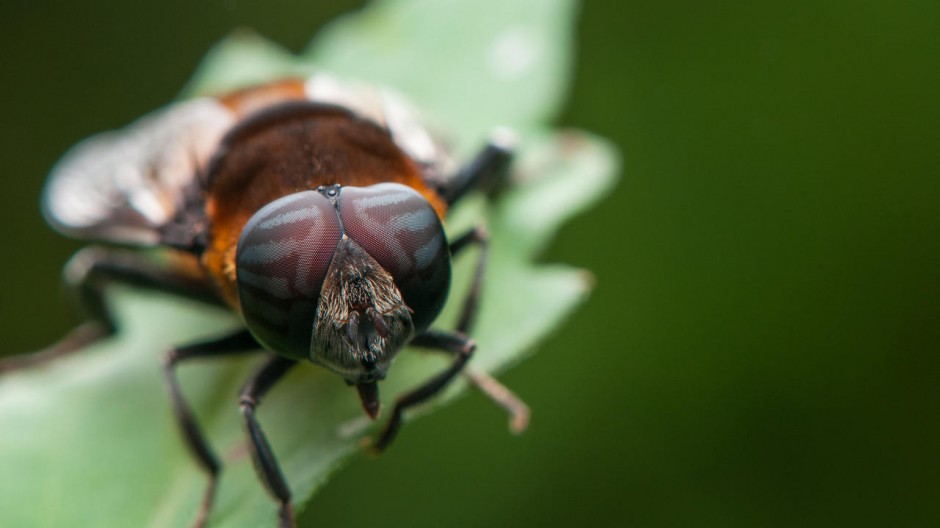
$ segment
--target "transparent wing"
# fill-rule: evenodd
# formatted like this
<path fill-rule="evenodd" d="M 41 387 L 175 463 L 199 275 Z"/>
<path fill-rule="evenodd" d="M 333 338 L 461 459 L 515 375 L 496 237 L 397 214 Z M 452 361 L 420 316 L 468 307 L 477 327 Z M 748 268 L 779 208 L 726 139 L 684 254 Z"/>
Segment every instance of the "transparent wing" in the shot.
<path fill-rule="evenodd" d="M 73 237 L 142 246 L 157 245 L 160 241 L 159 229 L 177 214 L 183 202 L 184 194 L 207 163 L 220 139 L 232 126 L 236 118 L 232 111 L 214 99 L 202 98 L 175 104 L 146 116 L 121 130 L 96 135 L 74 146 L 53 169 L 44 191 L 43 210 L 48 222 L 62 233 Z"/>

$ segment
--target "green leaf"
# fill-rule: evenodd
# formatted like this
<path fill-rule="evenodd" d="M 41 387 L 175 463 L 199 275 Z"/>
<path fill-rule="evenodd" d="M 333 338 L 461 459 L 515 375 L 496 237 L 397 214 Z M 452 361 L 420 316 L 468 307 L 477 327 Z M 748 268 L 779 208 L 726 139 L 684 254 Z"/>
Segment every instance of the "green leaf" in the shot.
<path fill-rule="evenodd" d="M 478 147 L 494 125 L 505 125 L 524 132 L 555 117 L 565 94 L 573 44 L 574 1 L 568 0 L 462 1 L 415 0 L 378 3 L 371 10 L 341 19 L 317 34 L 305 55 L 320 67 L 336 73 L 392 86 L 419 103 L 432 116 L 449 126 L 459 126 L 457 142 L 462 151 Z"/>
<path fill-rule="evenodd" d="M 492 251 L 475 338 L 480 344 L 472 365 L 496 373 L 533 351 L 538 341 L 557 328 L 591 289 L 588 273 L 560 264 L 535 264 L 533 260 L 564 221 L 598 201 L 613 184 L 618 162 L 615 150 L 604 141 L 583 132 L 549 132 L 544 126 L 557 110 L 567 79 L 573 11 L 571 2 L 453 2 L 387 1 L 342 19 L 323 32 L 300 58 L 291 56 L 257 36 L 235 35 L 214 48 L 186 90 L 190 94 L 226 89 L 290 73 L 310 72 L 315 65 L 366 81 L 390 84 L 424 108 L 465 148 L 481 143 L 493 125 L 507 124 L 522 132 L 522 147 L 511 186 L 493 205 L 473 196 L 454 210 L 447 226 L 449 237 L 482 222 L 492 234 Z M 174 424 L 162 379 L 162 355 L 172 346 L 223 333 L 239 325 L 234 315 L 177 299 L 116 286 L 108 291 L 121 328 L 120 335 L 42 368 L 16 372 L 0 379 L 0 526 L 187 526 L 197 509 L 206 480 L 185 449 Z M 275 387 L 259 410 L 260 418 L 293 490 L 298 509 L 377 427 L 364 419 L 356 394 L 338 377 L 316 366 L 302 366 Z M 273 524 L 276 507 L 254 475 L 247 453 L 235 394 L 260 359 L 251 357 L 188 364 L 180 369 L 182 387 L 225 465 L 212 515 L 212 526 L 264 526 Z M 409 349 L 403 351 L 381 388 L 385 409 L 396 395 L 426 379 L 447 365 L 445 358 Z M 476 256 L 473 252 L 456 259 L 453 293 L 436 327 L 452 326 Z M 454 397 L 464 388 L 459 386 L 411 417 Z"/>

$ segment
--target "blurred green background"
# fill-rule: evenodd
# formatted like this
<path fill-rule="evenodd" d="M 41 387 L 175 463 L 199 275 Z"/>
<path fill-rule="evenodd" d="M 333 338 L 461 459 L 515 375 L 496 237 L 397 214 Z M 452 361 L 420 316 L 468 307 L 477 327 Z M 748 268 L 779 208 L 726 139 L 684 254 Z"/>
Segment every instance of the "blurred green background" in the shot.
<path fill-rule="evenodd" d="M 623 179 L 608 200 L 567 227 L 545 258 L 585 266 L 596 273 L 597 290 L 588 304 L 532 358 L 503 377 L 535 409 L 530 431 L 517 439 L 506 433 L 503 415 L 477 394 L 410 426 L 396 446 L 381 458 L 360 457 L 315 497 L 301 521 L 308 526 L 601 526 L 936 526 L 940 521 L 940 213 L 940 2 L 587 2 L 579 24 L 579 55 L 572 97 L 560 123 L 597 132 L 619 144 L 624 157 Z M 0 204 L 2 354 L 40 348 L 66 331 L 73 322 L 60 296 L 59 270 L 78 245 L 51 232 L 39 216 L 38 197 L 45 173 L 68 146 L 97 131 L 118 127 L 174 98 L 207 48 L 234 27 L 248 26 L 294 50 L 301 49 L 317 26 L 361 2 L 246 1 L 81 3 L 7 0 L 1 9 L 3 182 Z"/>

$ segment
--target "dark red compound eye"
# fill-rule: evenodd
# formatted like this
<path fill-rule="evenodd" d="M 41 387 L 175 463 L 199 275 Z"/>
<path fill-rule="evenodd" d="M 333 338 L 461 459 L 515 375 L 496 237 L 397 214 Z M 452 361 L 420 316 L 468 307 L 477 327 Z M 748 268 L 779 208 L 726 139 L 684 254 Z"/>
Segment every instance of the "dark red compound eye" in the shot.
<path fill-rule="evenodd" d="M 237 283 L 241 308 L 247 327 L 258 340 L 268 348 L 290 357 L 301 359 L 309 357 L 311 335 L 322 285 L 341 234 L 341 229 L 334 205 L 325 197 L 316 191 L 304 191 L 281 198 L 267 205 L 254 214 L 242 231 L 236 254 Z"/>
<path fill-rule="evenodd" d="M 311 342 L 322 287 L 339 241 L 344 234 L 361 247 L 390 274 L 410 311 L 415 333 L 425 330 L 438 315 L 447 297 L 451 274 L 448 244 L 439 218 L 425 198 L 410 188 L 400 184 L 385 183 L 366 187 L 341 187 L 336 197 L 337 206 L 321 192 L 305 191 L 280 198 L 256 212 L 243 229 L 236 253 L 237 284 L 242 313 L 248 329 L 266 347 L 288 357 L 308 360 L 311 356 Z"/>
<path fill-rule="evenodd" d="M 403 185 L 392 183 L 384 183 L 365 187 L 342 187 L 338 203 L 339 213 L 345 234 L 363 248 L 392 276 L 406 304 L 411 310 L 415 331 L 420 332 L 427 328 L 440 312 L 447 297 L 451 273 L 448 245 L 440 220 L 428 201 L 416 191 Z"/>

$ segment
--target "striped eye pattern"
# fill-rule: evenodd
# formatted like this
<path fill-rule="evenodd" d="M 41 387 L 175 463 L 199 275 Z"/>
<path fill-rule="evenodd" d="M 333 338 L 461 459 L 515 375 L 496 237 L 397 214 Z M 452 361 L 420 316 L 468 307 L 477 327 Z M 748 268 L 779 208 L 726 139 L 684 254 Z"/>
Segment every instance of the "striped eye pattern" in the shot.
<path fill-rule="evenodd" d="M 309 356 L 311 330 L 316 314 L 319 294 L 336 246 L 341 236 L 341 227 L 332 202 L 320 193 L 313 191 L 304 191 L 281 198 L 267 205 L 253 215 L 243 230 L 237 247 L 236 264 L 239 297 L 243 316 L 250 331 L 265 347 L 298 360 Z"/>
<path fill-rule="evenodd" d="M 394 279 L 405 302 L 412 311 L 412 318 L 416 331 L 420 332 L 427 328 L 442 308 L 448 292 L 450 281 L 449 250 L 442 226 L 436 212 L 420 194 L 408 187 L 393 183 L 385 183 L 366 187 L 344 187 L 338 209 L 345 233 L 367 251 Z"/>
<path fill-rule="evenodd" d="M 258 211 L 243 229 L 236 256 L 239 295 L 246 324 L 256 338 L 271 349 L 287 356 L 299 359 L 310 358 L 311 341 L 321 287 L 330 269 L 337 243 L 345 235 L 367 252 L 392 278 L 411 314 L 415 333 L 425 330 L 441 311 L 449 289 L 451 271 L 448 245 L 439 217 L 425 198 L 406 185 L 383 183 L 365 187 L 342 187 L 321 192 L 305 191 L 281 198 Z"/>

